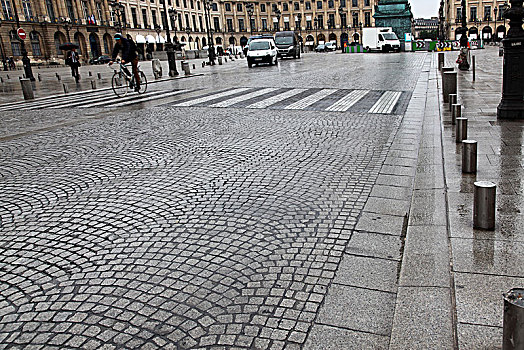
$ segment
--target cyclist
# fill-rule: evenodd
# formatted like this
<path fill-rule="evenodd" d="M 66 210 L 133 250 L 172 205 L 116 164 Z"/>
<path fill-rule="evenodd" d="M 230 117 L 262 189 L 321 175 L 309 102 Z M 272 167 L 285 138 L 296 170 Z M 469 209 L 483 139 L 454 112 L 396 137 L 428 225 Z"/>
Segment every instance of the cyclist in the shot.
<path fill-rule="evenodd" d="M 131 63 L 132 67 L 132 71 L 135 79 L 135 84 L 134 88 L 136 92 L 140 91 L 140 78 L 138 68 L 138 57 L 136 52 L 137 48 L 133 41 L 125 38 L 120 33 L 116 33 L 114 37 L 116 43 L 113 50 L 112 55 L 112 59 L 109 63 L 111 66 L 116 59 L 120 51 L 122 51 L 121 56 L 121 60 L 122 64 Z"/>

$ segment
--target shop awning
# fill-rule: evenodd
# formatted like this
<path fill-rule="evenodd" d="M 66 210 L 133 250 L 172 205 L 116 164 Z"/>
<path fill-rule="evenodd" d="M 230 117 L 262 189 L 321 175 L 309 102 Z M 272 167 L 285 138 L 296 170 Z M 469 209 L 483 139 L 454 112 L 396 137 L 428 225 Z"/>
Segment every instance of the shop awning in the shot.
<path fill-rule="evenodd" d="M 156 43 L 156 39 L 151 35 L 147 35 L 146 38 L 145 38 L 148 44 Z"/>
<path fill-rule="evenodd" d="M 139 34 L 137 34 L 135 38 L 135 42 L 138 44 L 142 44 L 146 43 L 146 40 L 144 36 Z"/>

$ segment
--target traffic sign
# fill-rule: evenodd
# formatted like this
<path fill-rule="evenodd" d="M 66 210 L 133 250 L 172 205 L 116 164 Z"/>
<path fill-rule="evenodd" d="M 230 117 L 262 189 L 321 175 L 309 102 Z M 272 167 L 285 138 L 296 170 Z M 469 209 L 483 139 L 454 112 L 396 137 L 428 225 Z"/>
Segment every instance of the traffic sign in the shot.
<path fill-rule="evenodd" d="M 27 35 L 26 35 L 25 31 L 21 28 L 18 28 L 17 33 L 17 34 L 20 39 L 21 40 L 25 40 Z"/>

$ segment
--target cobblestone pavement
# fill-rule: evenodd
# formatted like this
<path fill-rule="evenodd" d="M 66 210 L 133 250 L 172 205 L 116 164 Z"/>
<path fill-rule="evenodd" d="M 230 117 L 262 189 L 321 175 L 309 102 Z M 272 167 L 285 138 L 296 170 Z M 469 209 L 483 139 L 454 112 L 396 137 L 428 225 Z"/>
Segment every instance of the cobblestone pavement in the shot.
<path fill-rule="evenodd" d="M 0 122 L 2 132 L 0 178 L 0 348 L 165 349 L 302 349 L 314 325 L 327 317 L 319 313 L 348 249 L 355 227 L 387 156 L 390 143 L 402 120 L 402 113 L 394 114 L 317 110 L 181 107 L 169 103 L 152 109 L 150 104 L 122 110 L 92 108 L 89 113 L 76 109 L 5 111 Z M 406 92 L 402 98 L 405 103 L 417 80 L 426 54 L 356 55 L 308 55 L 302 62 L 282 61 L 279 67 L 227 68 L 203 77 L 164 83 L 182 89 L 221 89 L 245 87 L 364 89 Z M 385 319 L 346 325 L 347 331 L 379 337 L 381 343 L 365 343 L 367 348 L 382 348 L 382 339 L 391 329 L 395 290 L 388 287 L 364 288 L 350 280 L 355 297 L 369 298 L 367 308 L 345 309 L 356 321 L 374 316 L 365 310 L 377 308 L 391 315 Z M 374 262 L 381 266 L 387 263 L 395 277 L 399 259 L 400 231 L 390 235 L 359 231 L 351 245 L 356 257 L 367 258 L 369 275 L 374 273 Z M 396 256 L 378 258 L 361 253 L 372 243 L 382 247 L 384 240 L 395 242 Z M 377 214 L 367 219 L 382 221 Z"/>

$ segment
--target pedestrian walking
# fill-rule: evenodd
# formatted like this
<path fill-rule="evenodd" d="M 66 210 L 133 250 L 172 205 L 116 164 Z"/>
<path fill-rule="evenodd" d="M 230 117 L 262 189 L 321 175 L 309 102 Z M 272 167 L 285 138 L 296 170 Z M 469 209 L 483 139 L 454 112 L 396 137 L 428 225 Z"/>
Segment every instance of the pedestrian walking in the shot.
<path fill-rule="evenodd" d="M 81 65 L 79 58 L 79 54 L 76 52 L 76 48 L 72 48 L 67 54 L 66 60 L 66 64 L 70 66 L 71 68 L 72 75 L 77 83 L 80 79 L 80 75 L 78 69 Z"/>

